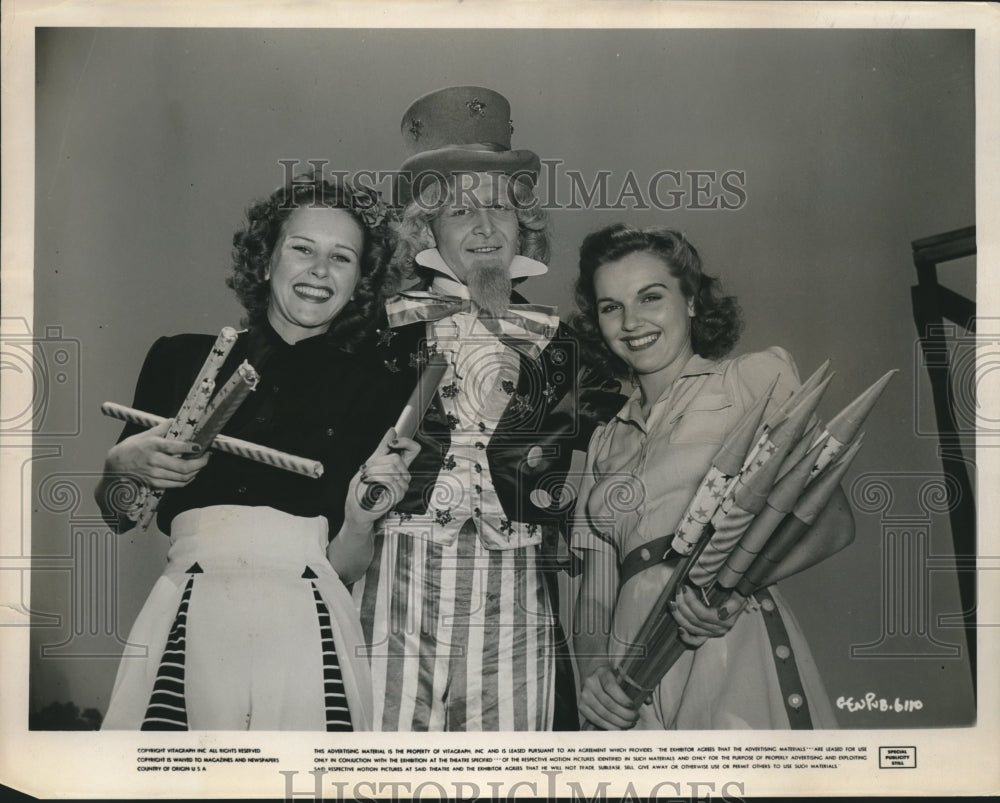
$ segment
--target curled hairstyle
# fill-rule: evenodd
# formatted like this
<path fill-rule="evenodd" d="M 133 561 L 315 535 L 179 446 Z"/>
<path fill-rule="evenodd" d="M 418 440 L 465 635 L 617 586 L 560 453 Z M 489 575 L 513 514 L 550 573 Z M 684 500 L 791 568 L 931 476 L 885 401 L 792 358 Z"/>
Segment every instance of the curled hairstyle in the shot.
<path fill-rule="evenodd" d="M 421 269 L 414 258 L 419 252 L 436 246 L 430 224 L 442 214 L 455 195 L 455 176 L 448 181 L 436 180 L 422 183 L 416 196 L 403 210 L 400 221 L 393 225 L 397 238 L 396 249 L 390 264 L 390 285 L 395 289 L 411 282 Z M 547 216 L 534 194 L 532 186 L 523 181 L 505 181 L 500 184 L 516 212 L 519 227 L 518 254 L 547 264 L 550 251 Z M 478 180 L 478 174 L 464 174 L 460 176 L 471 176 Z"/>
<path fill-rule="evenodd" d="M 738 341 L 742 328 L 742 314 L 735 297 L 722 295 L 719 279 L 703 274 L 700 255 L 681 233 L 663 228 L 638 229 L 619 223 L 589 234 L 580 247 L 579 276 L 575 286 L 575 298 L 580 311 L 572 321 L 587 357 L 600 367 L 622 376 L 629 370 L 624 361 L 612 353 L 604 341 L 600 331 L 594 281 L 596 272 L 602 265 L 617 261 L 635 253 L 648 253 L 662 260 L 672 276 L 677 278 L 685 298 L 694 300 L 694 316 L 691 321 L 691 339 L 693 351 L 704 358 L 717 359 L 724 357 Z"/>
<path fill-rule="evenodd" d="M 385 208 L 375 190 L 355 187 L 346 180 L 336 176 L 324 178 L 322 173 L 310 172 L 298 176 L 263 200 L 256 202 L 247 209 L 245 225 L 233 235 L 232 271 L 226 282 L 235 292 L 246 313 L 244 324 L 255 325 L 266 320 L 270 297 L 270 283 L 265 277 L 286 223 L 296 209 L 304 207 L 341 209 L 349 213 L 363 231 L 364 243 L 359 259 L 359 278 L 351 299 L 333 320 L 327 336 L 349 351 L 376 326 L 393 240 Z"/>

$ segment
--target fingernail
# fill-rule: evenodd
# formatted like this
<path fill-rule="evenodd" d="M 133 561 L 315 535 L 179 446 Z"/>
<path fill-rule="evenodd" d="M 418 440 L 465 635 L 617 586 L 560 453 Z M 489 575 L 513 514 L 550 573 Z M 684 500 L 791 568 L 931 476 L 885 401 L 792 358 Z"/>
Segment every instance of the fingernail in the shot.
<path fill-rule="evenodd" d="M 398 445 L 398 439 L 394 438 L 390 440 L 388 445 L 392 448 L 396 448 Z"/>
<path fill-rule="evenodd" d="M 729 618 L 730 614 L 729 609 L 724 606 L 719 609 L 718 614 L 720 620 L 725 620 Z"/>
<path fill-rule="evenodd" d="M 669 601 L 668 605 L 671 611 L 676 611 L 678 606 L 676 602 L 672 600 L 670 601 Z"/>
<path fill-rule="evenodd" d="M 196 443 L 192 443 L 194 444 L 191 444 L 191 451 L 197 453 L 202 451 L 202 446 Z"/>
<path fill-rule="evenodd" d="M 687 630 L 682 627 L 678 629 L 680 634 L 680 635 L 685 636 L 689 635 L 688 634 Z"/>

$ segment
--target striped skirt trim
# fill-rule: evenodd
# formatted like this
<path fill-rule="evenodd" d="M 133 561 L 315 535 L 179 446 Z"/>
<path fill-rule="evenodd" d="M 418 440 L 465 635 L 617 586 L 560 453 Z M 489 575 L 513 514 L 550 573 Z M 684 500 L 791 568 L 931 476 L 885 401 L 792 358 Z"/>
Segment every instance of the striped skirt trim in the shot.
<path fill-rule="evenodd" d="M 316 585 L 311 583 L 320 629 L 323 658 L 323 686 L 327 732 L 353 731 L 351 718 L 344 684 L 333 636 L 330 613 Z"/>
<path fill-rule="evenodd" d="M 151 730 L 370 730 L 372 725 L 371 675 L 364 654 L 361 627 L 351 596 L 326 559 L 326 520 L 290 516 L 270 508 L 219 506 L 184 512 L 175 518 L 168 563 L 133 625 L 102 727 L 106 729 Z"/>
<path fill-rule="evenodd" d="M 188 731 L 188 721 L 184 681 L 187 615 L 194 581 L 193 575 L 186 583 L 177 614 L 170 631 L 166 647 L 162 656 L 150 700 L 140 730 L 157 730 Z"/>

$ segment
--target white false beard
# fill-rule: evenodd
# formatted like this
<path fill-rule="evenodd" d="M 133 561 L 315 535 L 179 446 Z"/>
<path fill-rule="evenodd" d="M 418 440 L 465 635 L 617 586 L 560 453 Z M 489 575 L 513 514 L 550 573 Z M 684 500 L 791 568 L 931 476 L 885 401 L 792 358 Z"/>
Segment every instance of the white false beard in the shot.
<path fill-rule="evenodd" d="M 487 314 L 494 317 L 499 317 L 505 314 L 509 306 L 512 287 L 511 277 L 507 268 L 497 265 L 480 267 L 470 272 L 467 278 L 467 285 L 471 299 Z"/>

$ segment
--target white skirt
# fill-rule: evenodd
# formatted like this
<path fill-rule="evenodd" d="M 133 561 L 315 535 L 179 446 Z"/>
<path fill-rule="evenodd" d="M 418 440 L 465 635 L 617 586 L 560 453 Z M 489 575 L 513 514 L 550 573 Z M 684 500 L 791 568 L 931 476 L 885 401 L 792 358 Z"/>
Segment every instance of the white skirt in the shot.
<path fill-rule="evenodd" d="M 371 680 L 359 620 L 350 595 L 326 558 L 327 519 L 295 517 L 269 507 L 215 506 L 182 512 L 173 520 L 167 567 L 153 588 L 130 633 L 128 644 L 146 648 L 145 656 L 122 658 L 103 729 L 157 730 L 371 730 L 372 718 Z"/>

